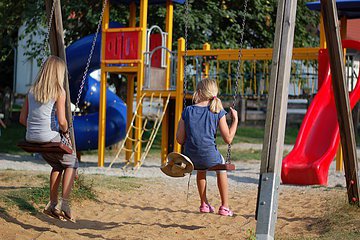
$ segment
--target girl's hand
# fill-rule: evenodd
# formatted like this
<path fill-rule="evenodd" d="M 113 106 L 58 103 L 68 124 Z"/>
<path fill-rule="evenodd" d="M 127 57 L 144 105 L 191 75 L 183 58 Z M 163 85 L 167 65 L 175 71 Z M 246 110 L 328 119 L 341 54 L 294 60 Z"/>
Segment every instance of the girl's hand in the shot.
<path fill-rule="evenodd" d="M 236 120 L 237 122 L 238 118 L 238 113 L 234 108 L 230 107 L 231 115 L 232 120 L 235 121 Z"/>
<path fill-rule="evenodd" d="M 60 132 L 60 134 L 61 134 L 64 141 L 63 143 L 69 147 L 72 148 L 72 142 L 70 136 L 69 130 L 65 131 L 67 132 Z"/>

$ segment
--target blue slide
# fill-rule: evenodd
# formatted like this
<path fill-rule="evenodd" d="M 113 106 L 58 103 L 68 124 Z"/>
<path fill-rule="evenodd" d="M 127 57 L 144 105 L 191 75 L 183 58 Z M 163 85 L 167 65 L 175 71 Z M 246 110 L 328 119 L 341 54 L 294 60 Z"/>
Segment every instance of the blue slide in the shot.
<path fill-rule="evenodd" d="M 79 105 L 80 109 L 86 105 L 87 115 L 75 116 L 74 121 L 74 127 L 77 151 L 89 150 L 98 148 L 98 135 L 100 88 L 100 83 L 89 75 L 86 78 Z M 71 103 L 76 103 L 77 98 L 88 57 L 90 52 L 94 34 L 93 34 L 78 40 L 66 48 L 66 55 L 69 74 L 69 83 L 71 99 Z M 106 146 L 114 144 L 124 138 L 126 133 L 126 126 L 127 108 L 123 101 L 114 93 L 107 89 L 106 116 Z M 96 42 L 94 51 L 88 73 L 90 73 L 100 68 L 101 40 L 101 34 L 99 34 Z"/>

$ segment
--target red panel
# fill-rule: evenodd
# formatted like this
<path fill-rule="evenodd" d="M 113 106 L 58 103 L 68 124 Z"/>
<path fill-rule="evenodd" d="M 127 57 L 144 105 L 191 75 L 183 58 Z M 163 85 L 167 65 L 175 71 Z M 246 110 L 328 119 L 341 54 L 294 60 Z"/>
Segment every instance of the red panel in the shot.
<path fill-rule="evenodd" d="M 121 59 L 122 39 L 122 33 L 117 33 L 109 32 L 107 33 L 106 34 L 105 53 L 105 60 L 114 60 Z"/>
<path fill-rule="evenodd" d="M 155 48 L 162 45 L 162 38 L 161 34 L 151 34 L 150 37 L 150 51 L 151 51 Z M 161 49 L 159 49 L 155 51 L 152 56 L 151 66 L 160 68 L 161 66 Z"/>
<path fill-rule="evenodd" d="M 328 57 L 328 53 L 326 49 L 321 49 L 319 50 L 318 61 L 318 90 L 320 89 L 323 84 L 323 83 L 325 79 L 329 63 Z"/>
<path fill-rule="evenodd" d="M 122 59 L 138 59 L 138 52 L 139 36 L 139 32 L 137 31 L 134 31 L 130 32 L 124 32 L 123 35 L 122 55 Z"/>
<path fill-rule="evenodd" d="M 360 19 L 349 19 L 351 20 L 347 20 L 347 39 L 355 40 L 359 41 L 360 39 L 360 33 L 359 29 L 360 23 Z"/>

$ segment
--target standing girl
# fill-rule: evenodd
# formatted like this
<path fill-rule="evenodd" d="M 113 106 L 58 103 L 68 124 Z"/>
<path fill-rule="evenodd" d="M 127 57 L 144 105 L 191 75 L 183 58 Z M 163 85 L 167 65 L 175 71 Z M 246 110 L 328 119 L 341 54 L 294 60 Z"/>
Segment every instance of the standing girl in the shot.
<path fill-rule="evenodd" d="M 55 56 L 50 56 L 42 66 L 34 85 L 30 89 L 20 113 L 20 123 L 26 126 L 26 141 L 34 143 L 61 142 L 64 136 L 69 141 L 69 128 L 65 115 L 65 106 L 66 94 L 63 86 L 66 69 L 66 65 L 63 60 Z M 48 153 L 41 153 L 42 157 L 52 168 L 50 176 L 50 201 L 44 209 L 44 213 L 57 218 L 69 220 L 75 222 L 74 218 L 71 212 L 69 202 L 69 198 L 78 164 L 76 157 L 72 154 Z M 62 198 L 58 203 L 58 190 L 61 180 L 62 177 Z M 58 121 L 59 130 L 56 129 L 55 118 L 55 113 Z"/>
<path fill-rule="evenodd" d="M 185 144 L 185 149 L 184 154 L 191 159 L 197 172 L 197 183 L 200 200 L 200 212 L 205 213 L 214 212 L 214 208 L 208 202 L 206 194 L 206 169 L 226 162 L 219 152 L 216 145 L 215 140 L 217 128 L 219 127 L 221 135 L 226 144 L 230 144 L 232 141 L 236 132 L 238 121 L 237 111 L 230 107 L 232 123 L 229 129 L 221 101 L 217 98 L 218 90 L 216 82 L 208 79 L 204 79 L 197 84 L 196 91 L 193 96 L 194 105 L 188 107 L 183 111 L 181 120 L 179 122 L 176 138 L 181 145 Z M 226 171 L 217 171 L 217 183 L 221 199 L 221 204 L 218 213 L 225 216 L 232 216 L 233 212 L 229 209 L 228 194 L 228 180 Z"/>

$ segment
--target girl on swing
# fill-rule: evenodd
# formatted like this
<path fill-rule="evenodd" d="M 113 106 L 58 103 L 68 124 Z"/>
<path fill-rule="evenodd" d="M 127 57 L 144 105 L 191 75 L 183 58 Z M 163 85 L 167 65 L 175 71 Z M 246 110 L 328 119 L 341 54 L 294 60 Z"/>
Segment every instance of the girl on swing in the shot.
<path fill-rule="evenodd" d="M 41 68 L 34 85 L 30 89 L 20 113 L 20 123 L 26 127 L 26 141 L 34 143 L 59 142 L 64 138 L 70 143 L 68 123 L 65 116 L 65 106 L 66 94 L 63 86 L 66 69 L 66 65 L 63 60 L 55 56 L 49 56 Z M 72 154 L 50 153 L 42 153 L 41 156 L 52 168 L 50 176 L 50 200 L 44 210 L 44 213 L 62 220 L 66 219 L 75 222 L 74 218 L 71 212 L 69 202 L 69 198 L 78 164 L 76 157 Z M 62 175 L 62 197 L 58 203 L 58 190 L 61 180 Z M 55 122 L 55 111 L 58 122 L 59 130 L 56 129 Z"/>
<path fill-rule="evenodd" d="M 184 109 L 181 120 L 179 122 L 176 137 L 178 143 L 185 146 L 184 154 L 191 159 L 197 172 L 197 185 L 200 198 L 200 213 L 207 213 L 216 211 L 208 202 L 206 194 L 206 169 L 226 162 L 219 152 L 216 145 L 215 140 L 217 128 L 219 127 L 221 135 L 226 144 L 230 144 L 235 136 L 238 123 L 238 115 L 236 110 L 230 107 L 232 123 L 229 129 L 225 116 L 226 112 L 223 108 L 221 100 L 217 98 L 218 90 L 217 84 L 214 80 L 204 79 L 197 84 L 193 99 L 194 105 L 189 106 Z M 219 207 L 218 214 L 226 216 L 232 216 L 233 212 L 229 209 L 228 194 L 228 180 L 226 170 L 221 170 L 217 172 L 217 183 L 221 199 L 221 206 Z"/>

